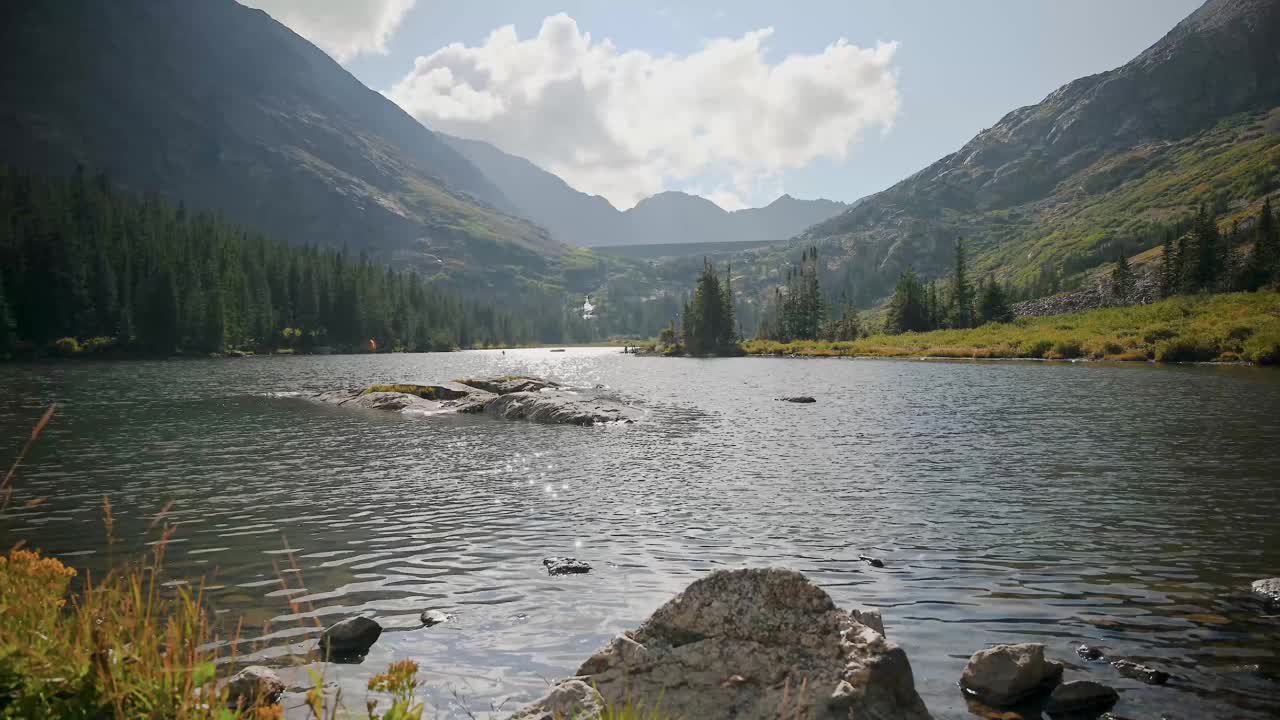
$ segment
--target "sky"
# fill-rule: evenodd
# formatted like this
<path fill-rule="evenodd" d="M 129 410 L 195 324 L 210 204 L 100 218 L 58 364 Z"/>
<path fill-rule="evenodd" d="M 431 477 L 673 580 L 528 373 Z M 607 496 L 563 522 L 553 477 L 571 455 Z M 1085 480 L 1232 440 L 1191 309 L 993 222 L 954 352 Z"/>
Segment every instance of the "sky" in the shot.
<path fill-rule="evenodd" d="M 627 3 L 591 0 L 240 0 L 265 11 L 326 51 L 364 83 L 387 96 L 431 129 L 486 141 L 552 171 L 583 192 L 603 195 L 622 210 L 664 189 L 702 194 L 728 210 L 765 205 L 780 195 L 852 201 L 888 187 L 946 155 L 1017 107 L 1035 103 L 1069 80 L 1117 67 L 1151 45 L 1200 4 L 1200 0 L 770 0 L 687 0 L 683 3 Z"/>

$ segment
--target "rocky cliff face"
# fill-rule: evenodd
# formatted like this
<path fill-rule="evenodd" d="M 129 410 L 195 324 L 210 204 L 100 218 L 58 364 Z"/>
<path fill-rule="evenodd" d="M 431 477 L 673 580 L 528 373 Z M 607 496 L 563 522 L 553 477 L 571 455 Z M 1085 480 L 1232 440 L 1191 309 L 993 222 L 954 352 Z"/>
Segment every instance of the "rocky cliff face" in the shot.
<path fill-rule="evenodd" d="M 384 97 L 364 86 L 324 53 L 265 14 L 229 0 L 119 0 L 114 2 L 70 1 L 6 3 L 0 11 L 0 52 L 7 78 L 0 86 L 0 161 L 47 174 L 67 174 L 79 163 L 94 171 L 104 170 L 130 189 L 160 193 L 191 208 L 216 210 L 273 236 L 299 242 L 367 249 L 432 269 L 467 272 L 494 260 L 527 265 L 535 275 L 568 250 L 530 223 L 512 216 L 511 202 L 466 159 Z"/>
<path fill-rule="evenodd" d="M 1196 203 L 1209 200 L 1205 187 L 1223 191 L 1223 204 L 1254 199 L 1280 176 L 1280 131 L 1266 114 L 1280 104 L 1280 8 L 1278 0 L 1210 0 L 1145 52 L 1118 69 L 1076 80 L 1051 93 L 1039 104 L 1014 110 L 957 151 L 844 213 L 807 231 L 802 240 L 824 242 L 831 257 L 858 264 L 864 280 L 887 290 L 895 275 L 908 266 L 930 273 L 943 271 L 955 236 L 962 234 L 974 241 L 980 266 L 1023 275 L 1042 263 L 1058 263 L 1118 237 L 1140 233 L 1142 226 L 1175 216 Z M 1248 187 L 1232 184 L 1243 160 L 1214 165 L 1228 151 L 1251 143 L 1247 156 L 1264 158 L 1254 170 L 1262 179 Z M 1109 207 L 1101 199 L 1109 193 L 1132 199 L 1123 206 Z M 1228 119 L 1236 132 L 1224 132 L 1221 126 Z"/>

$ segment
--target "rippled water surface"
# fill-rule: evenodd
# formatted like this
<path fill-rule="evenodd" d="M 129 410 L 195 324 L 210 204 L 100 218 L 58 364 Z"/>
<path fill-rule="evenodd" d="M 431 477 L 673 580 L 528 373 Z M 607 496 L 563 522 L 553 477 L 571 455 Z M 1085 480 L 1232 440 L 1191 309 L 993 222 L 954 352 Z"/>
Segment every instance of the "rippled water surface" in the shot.
<path fill-rule="evenodd" d="M 621 630 L 632 627 L 692 580 L 714 568 L 775 565 L 801 570 L 846 606 L 882 607 L 890 638 L 907 648 L 921 693 L 937 718 L 970 717 L 955 684 L 968 654 L 993 642 L 1042 641 L 1054 657 L 1076 663 L 1067 675 L 1101 680 L 1122 690 L 1120 714 L 1136 718 L 1276 718 L 1280 711 L 1280 618 L 1268 617 L 1244 592 L 1251 580 L 1280 572 L 1280 372 L 1247 368 L 758 359 L 682 360 L 625 356 L 610 348 L 442 354 L 0 366 L 0 451 L 10 458 L 46 403 L 59 401 L 60 413 L 19 478 L 17 502 L 49 498 L 0 522 L 0 541 L 23 540 L 80 567 L 100 568 L 156 539 L 153 519 L 167 505 L 176 531 L 167 562 L 172 577 L 206 581 L 211 602 L 227 619 L 243 617 L 251 658 L 279 665 L 292 683 L 306 683 L 301 662 L 322 624 L 356 613 L 373 614 L 389 628 L 364 664 L 327 668 L 359 709 L 367 676 L 396 658 L 415 658 L 425 667 L 430 701 L 442 716 L 483 715 L 534 696 Z M 586 387 L 599 385 L 644 409 L 644 421 L 632 426 L 593 428 L 545 426 L 470 416 L 416 418 L 316 405 L 287 395 L 383 381 L 421 381 L 519 371 Z M 1164 688 L 1151 688 L 1074 657 L 1081 641 L 1171 670 L 1177 678 Z M 575 555 L 595 565 L 587 576 L 548 577 L 539 561 L 547 555 Z M 121 543 L 107 552 L 101 497 L 111 500 Z M 415 618 L 426 607 L 454 613 L 456 621 L 423 630 Z M 812 406 L 774 401 L 796 393 L 818 397 Z M 856 561 L 862 552 L 885 559 L 885 570 Z"/>

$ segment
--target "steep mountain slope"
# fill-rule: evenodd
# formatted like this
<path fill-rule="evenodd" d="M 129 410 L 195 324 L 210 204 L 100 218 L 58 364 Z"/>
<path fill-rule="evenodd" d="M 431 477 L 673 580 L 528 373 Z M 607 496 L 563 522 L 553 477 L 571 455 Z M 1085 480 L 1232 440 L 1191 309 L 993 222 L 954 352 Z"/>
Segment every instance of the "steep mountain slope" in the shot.
<path fill-rule="evenodd" d="M 0 51 L 7 77 L 0 87 L 0 162 L 47 174 L 67 174 L 78 164 L 107 172 L 129 189 L 157 192 L 194 208 L 214 209 L 273 236 L 301 243 L 351 247 L 448 273 L 465 284 L 503 285 L 515 274 L 555 276 L 557 259 L 573 251 L 513 214 L 509 200 L 467 160 L 384 97 L 364 86 L 324 53 L 264 13 L 228 0 L 112 0 L 6 3 L 0 11 Z"/>
<path fill-rule="evenodd" d="M 1035 105 L 1014 110 L 957 151 L 905 180 L 806 232 L 797 244 L 818 243 L 831 266 L 848 272 L 861 300 L 873 300 L 889 290 L 896 275 L 910 265 L 930 276 L 941 274 L 948 265 L 956 235 L 970 239 L 980 269 L 1025 282 L 1044 267 L 1076 272 L 1109 260 L 1119 246 L 1131 248 L 1153 241 L 1149 232 L 1205 201 L 1230 214 L 1280 186 L 1280 92 L 1280 0 L 1210 0 L 1144 53 L 1118 69 L 1072 81 Z"/>
<path fill-rule="evenodd" d="M 438 134 L 474 164 L 506 195 L 519 214 L 548 229 L 556 239 L 583 247 L 777 240 L 785 239 L 848 208 L 846 204 L 828 200 L 801 200 L 784 195 L 765 207 L 728 212 L 708 200 L 680 192 L 665 192 L 645 199 L 629 210 L 619 211 L 604 198 L 579 192 L 555 175 L 524 159 L 504 152 L 488 143 Z"/>

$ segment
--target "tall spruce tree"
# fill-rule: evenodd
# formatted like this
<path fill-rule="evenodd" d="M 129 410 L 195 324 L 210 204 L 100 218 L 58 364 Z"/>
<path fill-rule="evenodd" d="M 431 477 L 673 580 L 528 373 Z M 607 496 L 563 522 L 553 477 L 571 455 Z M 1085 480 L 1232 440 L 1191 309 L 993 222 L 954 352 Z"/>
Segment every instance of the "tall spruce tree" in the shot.
<path fill-rule="evenodd" d="M 1111 293 L 1113 300 L 1121 304 L 1127 303 L 1134 293 L 1136 279 L 1125 252 L 1121 250 L 1118 256 L 1111 274 Z"/>
<path fill-rule="evenodd" d="M 1014 316 L 1008 301 L 1007 294 L 1001 284 L 993 279 L 988 277 L 981 290 L 978 306 L 978 315 L 981 323 L 994 322 L 1004 323 L 1012 321 Z"/>
<path fill-rule="evenodd" d="M 1159 276 L 1159 291 L 1161 297 L 1169 297 L 1177 293 L 1179 282 L 1179 275 L 1174 238 L 1174 231 L 1170 229 L 1165 232 L 1162 248 L 1161 265 Z"/>
<path fill-rule="evenodd" d="M 0 271 L 0 357 L 6 356 L 13 351 L 15 344 L 14 325 L 7 300 L 3 280 L 4 273 Z"/>
<path fill-rule="evenodd" d="M 967 260 L 963 238 L 957 238 L 955 245 L 955 256 L 951 289 L 950 308 L 950 326 L 957 328 L 968 328 L 974 326 L 974 295 L 972 286 L 968 277 Z"/>
<path fill-rule="evenodd" d="M 1266 198 L 1253 227 L 1253 249 L 1245 266 L 1243 286 L 1249 290 L 1257 290 L 1269 284 L 1280 280 L 1280 234 L 1278 234 L 1276 219 L 1271 210 L 1270 198 Z"/>
<path fill-rule="evenodd" d="M 930 330 L 930 325 L 925 300 L 925 293 L 916 273 L 912 270 L 906 270 L 900 276 L 896 284 L 894 294 L 890 302 L 886 322 L 886 329 L 892 333 Z"/>

